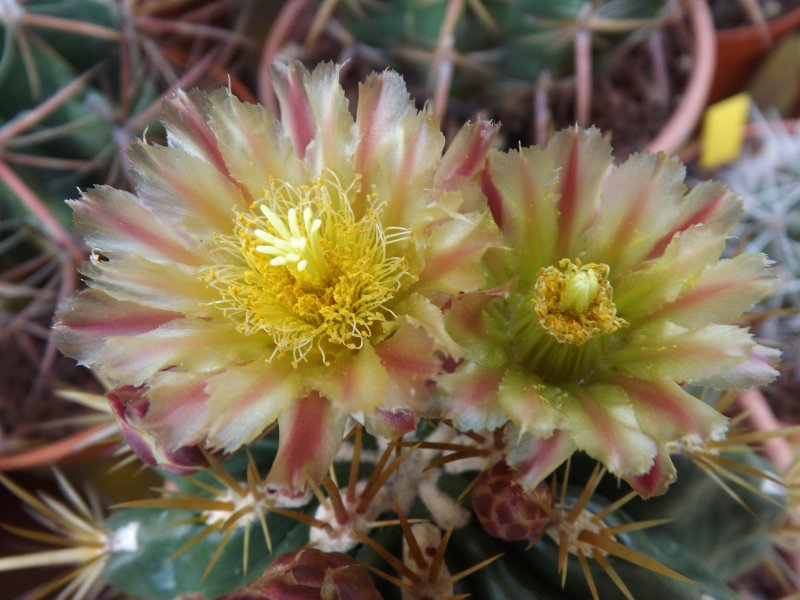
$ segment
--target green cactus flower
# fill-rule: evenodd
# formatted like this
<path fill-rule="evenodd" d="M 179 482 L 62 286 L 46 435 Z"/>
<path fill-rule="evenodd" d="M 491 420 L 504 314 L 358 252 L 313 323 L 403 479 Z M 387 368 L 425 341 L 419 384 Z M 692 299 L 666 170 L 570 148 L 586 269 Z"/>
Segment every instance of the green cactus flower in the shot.
<path fill-rule="evenodd" d="M 729 234 L 741 216 L 741 203 L 720 183 L 704 183 L 687 192 L 680 162 L 662 154 L 637 154 L 620 166 L 613 165 L 611 148 L 596 130 L 570 130 L 557 134 L 546 147 L 490 153 L 484 186 L 494 213 L 509 246 L 486 259 L 496 288 L 482 294 L 463 294 L 448 315 L 448 330 L 468 351 L 467 361 L 438 380 L 448 415 L 464 428 L 495 428 L 510 420 L 514 425 L 508 460 L 531 488 L 578 448 L 585 451 L 632 484 L 644 496 L 662 492 L 675 476 L 668 450 L 681 439 L 700 441 L 724 437 L 727 419 L 683 389 L 687 382 L 724 389 L 739 389 L 768 382 L 777 374 L 769 363 L 777 353 L 756 343 L 747 329 L 730 324 L 769 292 L 773 282 L 765 255 L 748 253 L 720 261 Z"/>

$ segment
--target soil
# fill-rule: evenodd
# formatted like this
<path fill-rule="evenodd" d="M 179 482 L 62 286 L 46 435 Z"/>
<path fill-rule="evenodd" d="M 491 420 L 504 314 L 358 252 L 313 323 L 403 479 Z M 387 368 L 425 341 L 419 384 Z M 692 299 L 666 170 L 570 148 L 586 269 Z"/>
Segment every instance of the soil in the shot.
<path fill-rule="evenodd" d="M 746 26 L 753 23 L 745 8 L 745 2 L 741 0 L 710 0 L 709 4 L 711 9 L 715 24 L 718 29 L 729 29 Z M 765 0 L 760 3 L 765 16 L 769 20 L 789 12 L 800 7 L 800 0 Z"/>

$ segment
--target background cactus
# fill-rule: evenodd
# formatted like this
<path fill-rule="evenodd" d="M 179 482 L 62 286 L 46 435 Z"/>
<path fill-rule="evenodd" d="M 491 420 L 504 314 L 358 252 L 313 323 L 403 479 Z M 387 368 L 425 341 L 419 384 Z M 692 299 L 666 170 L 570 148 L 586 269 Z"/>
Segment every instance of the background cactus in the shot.
<path fill-rule="evenodd" d="M 151 471 L 164 483 L 156 498 L 141 488 L 121 505 L 100 510 L 58 476 L 64 498 L 36 497 L 3 476 L 5 487 L 41 514 L 53 534 L 12 528 L 10 533 L 71 549 L 72 553 L 0 558 L 0 571 L 41 564 L 78 564 L 74 579 L 52 584 L 66 588 L 65 597 L 94 597 L 105 585 L 125 595 L 142 598 L 221 597 L 255 593 L 253 582 L 270 572 L 270 566 L 296 559 L 308 543 L 325 552 L 344 552 L 369 573 L 384 598 L 587 598 L 736 599 L 731 583 L 772 551 L 773 533 L 786 524 L 785 489 L 752 447 L 769 436 L 744 431 L 728 445 L 674 448 L 679 479 L 664 496 L 646 501 L 637 499 L 581 453 L 538 488 L 533 520 L 526 513 L 525 536 L 512 542 L 500 539 L 519 516 L 497 504 L 487 511 L 476 498 L 495 478 L 515 494 L 514 477 L 498 467 L 505 431 L 460 432 L 444 421 L 422 422 L 415 433 L 387 445 L 354 425 L 329 477 L 302 500 L 280 498 L 264 479 L 277 453 L 278 437 L 275 431 L 229 457 L 206 456 L 209 467 L 184 476 L 161 470 Z M 125 146 L 147 130 L 148 140 L 164 134 L 153 121 L 161 100 L 177 87 L 217 87 L 232 73 L 231 88 L 243 99 L 254 95 L 253 53 L 263 41 L 258 22 L 266 13 L 245 0 L 209 2 L 99 2 L 80 0 L 58 4 L 32 1 L 0 5 L 5 50 L 0 65 L 1 201 L 4 332 L 16 347 L 24 345 L 16 332 L 38 331 L 40 347 L 30 359 L 49 374 L 46 326 L 55 305 L 75 287 L 74 268 L 83 252 L 66 232 L 70 219 L 61 201 L 76 195 L 75 188 L 104 182 L 127 187 Z M 392 64 L 407 73 L 416 68 L 421 89 L 437 92 L 437 52 L 450 26 L 456 52 L 450 113 L 457 121 L 488 105 L 514 123 L 513 98 L 550 79 L 548 86 L 571 85 L 576 46 L 594 49 L 593 62 L 600 65 L 641 36 L 655 35 L 674 2 L 608 2 L 591 11 L 582 3 L 471 1 L 455 14 L 456 2 L 405 2 L 341 2 L 317 38 L 294 35 L 297 44 L 311 39 L 307 56 L 330 55 L 331 39 L 344 35 L 340 48 L 356 50 L 355 71 Z M 321 13 L 310 2 L 298 19 L 304 35 Z M 592 16 L 602 25 L 589 36 L 575 24 Z M 83 389 L 100 389 L 98 382 L 71 379 Z M 271 14 L 301 2 L 270 3 Z M 298 46 L 285 45 L 281 54 L 298 54 Z"/>

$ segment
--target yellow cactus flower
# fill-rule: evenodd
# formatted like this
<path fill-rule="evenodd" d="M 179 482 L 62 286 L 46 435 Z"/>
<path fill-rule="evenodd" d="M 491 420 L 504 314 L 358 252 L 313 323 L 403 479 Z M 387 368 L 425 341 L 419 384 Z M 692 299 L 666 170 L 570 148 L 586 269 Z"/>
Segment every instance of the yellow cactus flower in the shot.
<path fill-rule="evenodd" d="M 765 383 L 777 374 L 770 364 L 777 352 L 757 344 L 747 330 L 732 323 L 769 292 L 773 282 L 765 255 L 747 254 L 721 260 L 729 233 L 741 216 L 741 204 L 721 183 L 704 183 L 687 192 L 681 163 L 663 154 L 636 154 L 620 165 L 613 165 L 611 147 L 596 130 L 571 129 L 558 133 L 546 146 L 490 154 L 482 184 L 495 217 L 505 235 L 507 248 L 489 253 L 494 289 L 462 296 L 447 315 L 448 332 L 467 350 L 467 357 L 455 371 L 438 378 L 446 413 L 464 428 L 493 428 L 512 421 L 508 461 L 532 488 L 577 448 L 586 451 L 646 496 L 663 491 L 675 475 L 668 451 L 671 443 L 688 438 L 700 441 L 724 437 L 727 419 L 684 389 L 686 382 L 729 390 Z"/>
<path fill-rule="evenodd" d="M 391 72 L 370 75 L 360 87 L 354 120 L 334 64 L 322 64 L 310 73 L 300 63 L 274 65 L 272 76 L 281 111 L 280 120 L 264 107 L 242 103 L 228 91 L 177 93 L 162 113 L 169 146 L 135 145 L 129 152 L 137 194 L 99 186 L 72 203 L 76 226 L 94 252 L 82 271 L 89 287 L 62 306 L 55 327 L 60 348 L 118 386 L 108 395 L 127 438 L 144 459 L 157 463 L 160 456 L 185 465 L 182 454 L 195 445 L 231 452 L 256 438 L 277 420 L 281 444 L 269 480 L 292 491 L 303 487 L 307 479 L 323 476 L 340 444 L 346 418 L 352 415 L 377 434 L 395 435 L 414 427 L 416 412 L 426 404 L 431 381 L 445 355 L 458 357 L 463 350 L 445 333 L 442 308 L 456 295 L 485 285 L 481 256 L 497 239 L 498 231 L 482 199 L 477 179 L 497 129 L 483 121 L 464 126 L 443 156 L 444 138 L 430 111 L 415 109 L 401 77 Z"/>

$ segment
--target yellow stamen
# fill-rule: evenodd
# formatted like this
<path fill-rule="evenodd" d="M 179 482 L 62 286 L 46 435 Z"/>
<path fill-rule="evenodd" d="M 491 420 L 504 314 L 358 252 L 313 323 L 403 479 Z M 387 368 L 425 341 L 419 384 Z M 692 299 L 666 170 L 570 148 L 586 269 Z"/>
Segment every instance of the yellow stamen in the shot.
<path fill-rule="evenodd" d="M 204 279 L 221 293 L 221 299 L 215 304 L 237 322 L 237 329 L 248 336 L 262 332 L 270 335 L 275 343 L 274 354 L 293 353 L 295 366 L 312 352 L 327 364 L 327 355 L 340 349 L 354 350 L 361 347 L 376 325 L 392 314 L 388 304 L 397 292 L 407 274 L 405 258 L 388 255 L 387 246 L 407 240 L 409 234 L 407 230 L 385 232 L 378 217 L 380 206 L 370 197 L 370 205 L 362 216 L 354 215 L 349 198 L 358 192 L 358 180 L 346 189 L 335 180 L 321 178 L 312 185 L 295 187 L 280 181 L 272 181 L 262 200 L 248 213 L 238 214 L 235 235 L 217 238 L 218 252 L 225 262 L 205 268 Z"/>
<path fill-rule="evenodd" d="M 608 265 L 591 263 L 583 266 L 578 258 L 574 263 L 568 259 L 561 259 L 558 268 L 551 266 L 540 269 L 534 289 L 534 295 L 532 301 L 533 309 L 543 328 L 560 342 L 581 346 L 597 335 L 611 333 L 629 324 L 623 319 L 616 316 L 616 308 L 613 302 L 613 290 L 607 279 L 609 271 Z"/>

